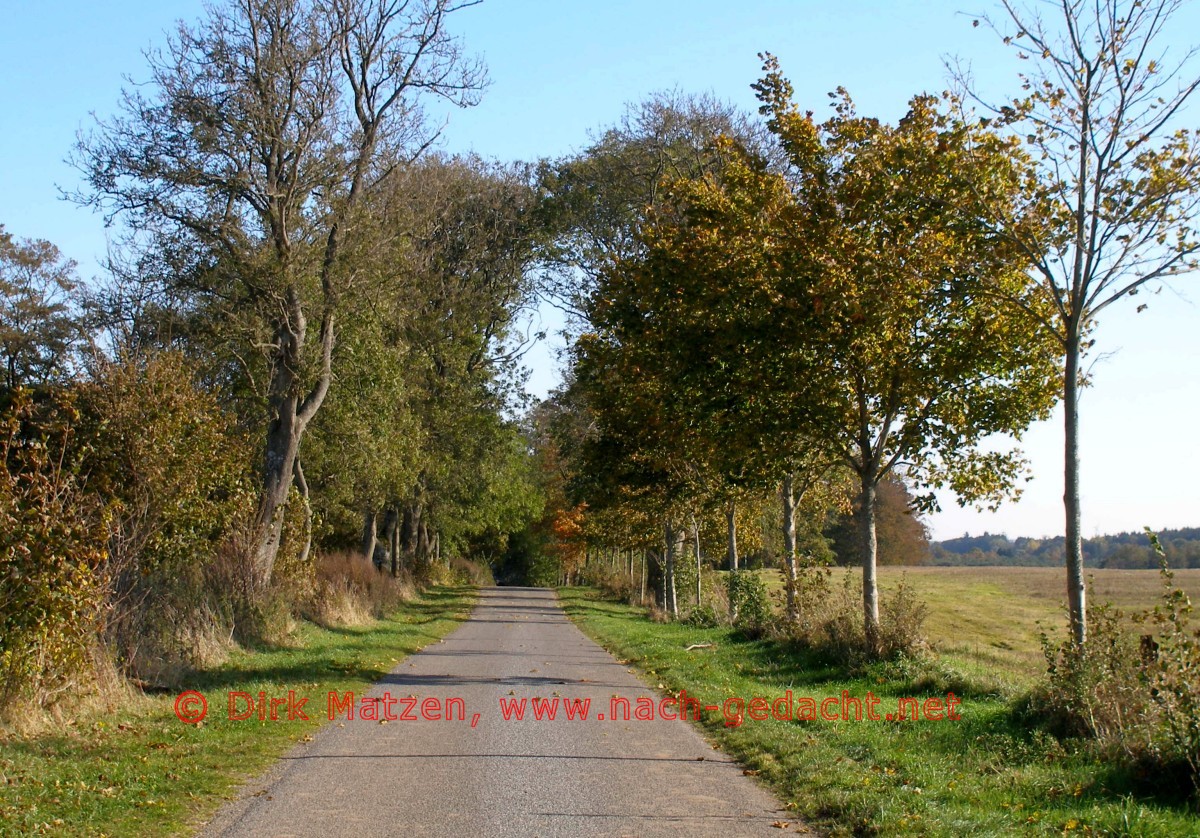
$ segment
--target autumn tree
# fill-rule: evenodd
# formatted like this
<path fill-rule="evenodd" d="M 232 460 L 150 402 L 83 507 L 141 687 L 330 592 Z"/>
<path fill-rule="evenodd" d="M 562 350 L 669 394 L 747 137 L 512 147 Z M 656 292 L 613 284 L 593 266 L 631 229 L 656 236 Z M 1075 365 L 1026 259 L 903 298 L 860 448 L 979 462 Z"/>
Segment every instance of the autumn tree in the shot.
<path fill-rule="evenodd" d="M 447 32 L 447 17 L 472 2 L 429 0 L 407 3 L 375 3 L 362 0 L 244 0 L 212 9 L 197 26 L 180 26 L 163 51 L 150 53 L 150 81 L 125 93 L 121 115 L 102 123 L 78 144 L 76 159 L 89 189 L 77 199 L 125 221 L 135 250 L 174 256 L 187 270 L 164 269 L 149 279 L 195 300 L 220 299 L 250 318 L 266 368 L 263 426 L 264 443 L 254 560 L 260 585 L 269 582 L 282 534 L 285 509 L 301 440 L 331 384 L 337 313 L 347 290 L 361 277 L 344 253 L 352 249 L 363 200 L 432 140 L 417 106 L 422 95 L 441 96 L 463 106 L 475 102 L 482 83 L 482 69 L 463 58 L 458 41 Z"/>
<path fill-rule="evenodd" d="M 990 290 L 1001 286 L 1030 311 L 1049 317 L 1049 299 L 1025 274 L 1020 251 L 999 241 L 974 209 L 980 189 L 995 203 L 1020 204 L 1025 162 L 1015 145 L 947 115 L 933 96 L 915 96 L 905 117 L 893 126 L 858 115 L 844 90 L 835 95 L 833 117 L 820 124 L 793 104 L 791 86 L 768 55 L 763 79 L 755 85 L 769 127 L 788 156 L 789 172 L 776 177 L 761 165 L 728 168 L 725 182 L 731 196 L 766 189 L 769 236 L 759 239 L 767 289 L 783 319 L 781 353 L 807 347 L 802 386 L 787 393 L 810 437 L 830 444 L 858 479 L 865 629 L 869 647 L 877 647 L 879 612 L 876 572 L 876 495 L 879 482 L 895 470 L 927 486 L 950 485 L 961 497 L 997 500 L 1011 487 L 1020 467 L 1016 453 L 987 453 L 979 443 L 996 432 L 1018 435 L 1035 418 L 1046 415 L 1053 402 L 1054 347 L 1027 313 L 1002 303 Z"/>
<path fill-rule="evenodd" d="M 796 509 L 834 463 L 832 448 L 808 433 L 809 424 L 800 420 L 802 402 L 792 399 L 811 366 L 805 359 L 816 347 L 780 339 L 795 332 L 786 321 L 792 314 L 779 296 L 780 278 L 778 256 L 762 243 L 771 239 L 780 209 L 790 206 L 790 195 L 766 161 L 729 138 L 714 142 L 713 158 L 725 158 L 728 166 L 703 176 L 664 180 L 658 206 L 651 209 L 636 237 L 638 247 L 603 272 L 594 294 L 590 320 L 598 327 L 597 340 L 607 340 L 633 375 L 653 388 L 650 407 L 661 412 L 633 425 L 643 436 L 652 429 L 663 438 L 655 445 L 701 507 L 722 506 L 726 517 L 728 568 L 737 570 L 737 499 L 745 503 L 777 486 L 781 503 L 789 619 L 798 617 Z M 621 409 L 606 397 L 596 409 L 601 415 Z M 593 337 L 589 333 L 579 343 L 587 350 Z"/>
<path fill-rule="evenodd" d="M 763 130 L 736 108 L 709 96 L 684 94 L 676 91 L 653 94 L 641 103 L 630 105 L 617 123 L 607 128 L 581 153 L 542 163 L 538 181 L 548 197 L 539 211 L 552 237 L 542 252 L 542 273 L 539 280 L 541 294 L 579 321 L 586 322 L 588 303 L 610 261 L 631 258 L 642 249 L 637 236 L 651 209 L 659 204 L 665 181 L 699 175 L 720 165 L 720 157 L 712 142 L 719 135 L 731 135 L 759 148 Z"/>
<path fill-rule="evenodd" d="M 9 389 L 48 383 L 61 378 L 71 370 L 71 352 L 83 337 L 83 331 L 70 297 L 78 285 L 74 262 L 66 259 L 54 245 L 45 240 L 16 240 L 0 226 L 0 360 L 4 367 L 4 385 Z"/>
<path fill-rule="evenodd" d="M 496 165 L 476 158 L 432 158 L 404 172 L 387 194 L 379 212 L 393 224 L 406 250 L 402 257 L 406 278 L 389 291 L 390 326 L 408 347 L 413 409 L 421 428 L 420 467 L 406 494 L 398 498 L 405 553 L 425 558 L 438 531 L 459 541 L 472 537 L 471 532 L 496 526 L 511 513 L 513 526 L 537 504 L 527 492 L 528 482 L 519 465 L 520 429 L 509 419 L 521 406 L 523 376 L 520 361 L 530 342 L 517 321 L 532 295 L 529 272 L 541 234 L 531 212 L 536 198 L 525 167 Z"/>
<path fill-rule="evenodd" d="M 879 482 L 877 492 L 876 526 L 877 530 L 877 562 L 882 565 L 926 565 L 930 558 L 930 547 L 928 530 L 920 511 L 915 504 L 916 499 L 901 479 L 893 473 Z M 833 519 L 826 532 L 832 542 L 839 563 L 848 565 L 861 564 L 860 541 L 858 519 L 860 511 L 851 505 L 851 509 Z"/>
<path fill-rule="evenodd" d="M 1085 643 L 1087 632 L 1080 503 L 1079 392 L 1088 379 L 1082 363 L 1093 346 L 1097 316 L 1115 302 L 1136 294 L 1147 284 L 1195 269 L 1200 248 L 1200 163 L 1195 134 L 1179 124 L 1200 83 L 1193 60 L 1195 48 L 1172 52 L 1168 42 L 1183 0 L 1098 1 L 1062 0 L 1034 8 L 1002 0 L 1003 14 L 996 20 L 983 18 L 1029 66 L 1020 76 L 1022 93 L 1009 103 L 979 102 L 993 112 L 979 122 L 996 122 L 1027 144 L 1038 172 L 1029 197 L 1052 223 L 1049 228 L 1029 228 L 1009 203 L 987 201 L 989 226 L 997 237 L 1019 250 L 1053 306 L 1039 318 L 1064 358 L 1060 395 L 1064 406 L 1064 491 L 1067 585 L 1072 638 L 1078 647 Z"/>

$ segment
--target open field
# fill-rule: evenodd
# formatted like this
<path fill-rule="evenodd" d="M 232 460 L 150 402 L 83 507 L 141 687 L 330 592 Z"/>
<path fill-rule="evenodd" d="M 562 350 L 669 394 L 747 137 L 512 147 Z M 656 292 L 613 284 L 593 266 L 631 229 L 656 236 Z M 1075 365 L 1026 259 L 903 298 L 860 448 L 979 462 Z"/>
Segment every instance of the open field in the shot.
<path fill-rule="evenodd" d="M 1043 629 L 1053 638 L 1062 639 L 1065 631 L 1065 570 L 1053 568 L 989 567 L 880 567 L 880 585 L 885 590 L 892 590 L 903 580 L 930 608 L 925 630 L 933 648 L 951 664 L 972 675 L 998 677 L 1023 687 L 1046 670 L 1039 635 Z M 1125 611 L 1153 608 L 1162 593 L 1162 577 L 1157 570 L 1090 570 L 1089 608 L 1107 601 Z M 1200 602 L 1200 569 L 1175 570 L 1174 583 L 1186 591 L 1194 602 Z M 776 570 L 760 571 L 771 589 L 782 590 L 782 577 Z M 853 584 L 857 585 L 861 570 L 850 568 Z M 835 581 L 840 583 L 842 571 L 835 571 Z"/>
<path fill-rule="evenodd" d="M 993 690 L 1001 665 L 1030 683 L 1037 672 L 1035 643 L 1024 630 L 1013 635 L 1024 618 L 1055 615 L 1056 596 L 1047 589 L 1035 598 L 1029 590 L 1053 581 L 1053 572 L 964 569 L 961 573 L 931 569 L 907 575 L 936 612 L 929 624 L 946 652 L 937 663 L 883 663 L 855 669 L 764 640 L 748 640 L 735 630 L 653 622 L 642 608 L 604 600 L 596 589 L 560 588 L 565 608 L 587 634 L 640 670 L 649 684 L 673 695 L 684 689 L 705 707 L 736 699 L 792 697 L 877 697 L 882 712 L 907 696 L 923 701 L 953 692 L 961 703 L 959 720 L 806 720 L 760 717 L 729 726 L 725 710 L 705 711 L 700 723 L 716 747 L 733 755 L 802 817 L 833 835 L 938 836 L 1078 835 L 1163 836 L 1200 835 L 1200 820 L 1192 803 L 1165 794 L 1161 779 L 1108 759 L 1076 741 L 1060 742 L 1035 722 L 1014 711 L 1017 682 L 1001 675 L 1009 690 Z M 1144 578 L 1105 580 L 1132 603 L 1154 590 L 1154 573 Z M 901 573 L 887 571 L 887 584 L 895 584 Z"/>
<path fill-rule="evenodd" d="M 226 717 L 229 692 L 286 696 L 289 688 L 305 696 L 323 696 L 329 691 L 361 690 L 395 667 L 400 659 L 449 633 L 466 617 L 476 597 L 472 588 L 433 588 L 389 618 L 359 627 L 326 629 L 304 622 L 297 630 L 295 647 L 237 653 L 223 666 L 196 675 L 187 686 L 205 695 L 210 716 L 199 725 L 182 724 L 173 711 L 176 694 L 145 696 L 120 709 L 88 718 L 72 719 L 39 736 L 0 738 L 0 835 L 84 835 L 135 836 L 189 833 L 193 825 L 210 815 L 245 779 L 255 776 L 300 739 L 310 736 L 325 719 L 323 703 L 314 699 L 307 709 L 312 721 L 229 721 Z"/>

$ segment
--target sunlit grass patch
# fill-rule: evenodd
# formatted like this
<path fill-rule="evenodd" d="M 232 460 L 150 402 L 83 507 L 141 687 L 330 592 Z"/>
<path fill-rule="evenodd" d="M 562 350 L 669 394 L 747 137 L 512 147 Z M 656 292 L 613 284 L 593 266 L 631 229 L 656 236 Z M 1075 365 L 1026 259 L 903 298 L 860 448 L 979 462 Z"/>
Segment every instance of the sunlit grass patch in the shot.
<path fill-rule="evenodd" d="M 779 697 L 787 691 L 820 699 L 847 693 L 862 698 L 870 689 L 884 708 L 904 696 L 935 697 L 950 689 L 963 690 L 959 721 L 746 721 L 731 728 L 721 713 L 708 713 L 702 723 L 709 737 L 767 784 L 798 814 L 835 834 L 929 835 L 1093 834 L 1172 835 L 1200 834 L 1200 818 L 1179 801 L 1155 799 L 1148 780 L 1113 768 L 1084 749 L 1061 743 L 1039 727 L 1026 725 L 1014 711 L 1016 684 L 972 657 L 947 655 L 935 662 L 913 661 L 875 664 L 851 671 L 835 663 L 817 661 L 768 641 L 746 641 L 730 629 L 651 623 L 639 608 L 597 600 L 594 590 L 560 589 L 560 598 L 581 628 L 619 657 L 643 670 L 651 684 L 672 692 L 684 689 L 705 704 L 721 704 L 726 698 Z M 713 646 L 687 652 L 687 647 L 706 643 Z"/>
<path fill-rule="evenodd" d="M 362 690 L 394 667 L 402 658 L 451 632 L 467 615 L 475 597 L 473 588 L 433 587 L 384 619 L 358 626 L 325 629 L 307 622 L 298 625 L 294 647 L 235 652 L 225 664 L 197 675 L 185 686 L 203 693 L 210 713 L 201 725 L 182 724 L 173 712 L 176 693 L 141 697 L 121 711 L 63 723 L 60 729 L 30 738 L 11 737 L 0 742 L 0 835 L 161 835 L 182 833 L 209 815 L 245 780 L 256 775 L 297 741 L 312 735 L 326 718 L 320 709 L 307 708 L 311 721 L 230 721 L 226 718 L 229 691 L 282 696 L 291 688 L 301 695 L 324 696 L 331 690 Z"/>

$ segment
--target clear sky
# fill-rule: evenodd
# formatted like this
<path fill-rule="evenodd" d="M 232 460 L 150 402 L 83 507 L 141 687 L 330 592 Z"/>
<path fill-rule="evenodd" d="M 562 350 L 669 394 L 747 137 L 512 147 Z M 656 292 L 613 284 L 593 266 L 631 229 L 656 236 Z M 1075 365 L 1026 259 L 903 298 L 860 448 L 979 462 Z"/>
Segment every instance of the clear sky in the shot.
<path fill-rule="evenodd" d="M 592 133 L 617 120 L 625 104 L 666 89 L 713 93 L 750 110 L 755 104 L 749 86 L 758 76 L 760 50 L 777 54 L 802 106 L 821 113 L 834 86 L 847 86 L 862 112 L 895 120 L 912 94 L 946 87 L 945 56 L 968 58 L 985 90 L 1016 92 L 1013 58 L 984 27 L 971 27 L 973 14 L 994 10 L 991 0 L 841 0 L 719 0 L 488 0 L 460 14 L 453 27 L 465 37 L 467 50 L 484 56 L 493 83 L 478 108 L 446 114 L 445 148 L 505 159 L 531 160 L 581 149 Z M 108 2 L 0 0 L 0 223 L 17 236 L 49 239 L 79 263 L 85 276 L 95 274 L 107 242 L 100 218 L 59 200 L 59 189 L 76 186 L 76 173 L 63 162 L 79 129 L 89 126 L 89 113 L 113 113 L 125 75 L 145 79 L 144 49 L 160 43 L 177 20 L 193 21 L 202 12 L 200 0 L 112 0 Z M 1100 320 L 1093 387 L 1084 392 L 1082 411 L 1084 533 L 1200 525 L 1200 373 L 1200 276 L 1190 276 L 1154 297 L 1139 296 L 1150 308 L 1139 315 L 1129 303 L 1112 306 Z M 948 496 L 930 521 L 936 538 L 988 531 L 1038 536 L 1062 532 L 1062 416 L 1056 417 L 1031 429 L 1022 442 L 1035 474 L 1022 499 L 993 514 L 959 509 Z M 532 391 L 542 394 L 556 382 L 553 340 L 529 353 Z M 1200 39 L 1200 3 L 1192 3 L 1177 20 L 1175 49 Z M 1189 122 L 1200 128 L 1200 108 L 1192 107 Z M 547 310 L 544 323 L 553 331 L 557 319 Z"/>

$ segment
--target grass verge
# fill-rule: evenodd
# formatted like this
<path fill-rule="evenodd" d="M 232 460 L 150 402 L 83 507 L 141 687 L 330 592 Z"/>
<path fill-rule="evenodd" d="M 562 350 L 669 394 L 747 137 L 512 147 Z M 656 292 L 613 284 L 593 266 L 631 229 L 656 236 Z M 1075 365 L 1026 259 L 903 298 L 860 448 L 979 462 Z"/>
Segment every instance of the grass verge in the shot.
<path fill-rule="evenodd" d="M 0 835 L 83 835 L 136 836 L 186 833 L 212 814 L 242 782 L 257 775 L 297 741 L 310 737 L 324 721 L 325 695 L 330 690 L 362 690 L 392 669 L 403 657 L 450 633 L 467 615 L 475 599 L 474 588 L 438 586 L 402 606 L 393 616 L 362 627 L 324 629 L 310 623 L 300 624 L 293 647 L 239 652 L 222 666 L 195 676 L 187 686 L 203 693 L 210 709 L 207 719 L 199 725 L 183 724 L 174 713 L 175 695 L 145 696 L 132 706 L 82 722 L 69 722 L 49 734 L 0 741 Z M 312 721 L 229 721 L 226 717 L 230 691 L 286 697 L 289 688 L 312 698 L 305 710 Z"/>
<path fill-rule="evenodd" d="M 1185 801 L 1156 799 L 1152 778 L 1119 772 L 1083 749 L 1065 746 L 1035 726 L 1021 722 L 1010 697 L 995 693 L 991 686 L 926 663 L 878 664 L 853 674 L 838 664 L 816 660 L 768 641 L 747 641 L 729 629 L 652 623 L 642 609 L 603 600 L 595 589 L 565 588 L 558 591 L 566 611 L 586 633 L 617 656 L 639 666 L 652 683 L 674 693 L 684 688 L 704 705 L 721 705 L 729 697 L 776 699 L 791 690 L 794 698 L 865 697 L 870 690 L 879 700 L 879 714 L 895 710 L 900 697 L 941 697 L 952 689 L 961 701 L 959 721 L 785 721 L 744 719 L 740 726 L 727 726 L 724 713 L 706 713 L 700 723 L 711 739 L 766 783 L 798 815 L 834 835 L 928 835 L 933 836 L 1082 835 L 1178 836 L 1200 834 L 1200 819 Z M 708 642 L 712 648 L 686 648 Z"/>

